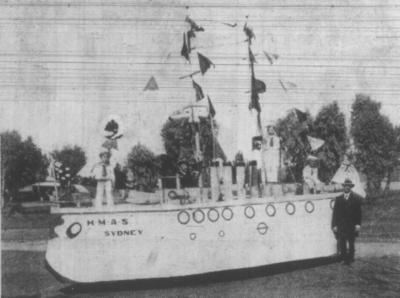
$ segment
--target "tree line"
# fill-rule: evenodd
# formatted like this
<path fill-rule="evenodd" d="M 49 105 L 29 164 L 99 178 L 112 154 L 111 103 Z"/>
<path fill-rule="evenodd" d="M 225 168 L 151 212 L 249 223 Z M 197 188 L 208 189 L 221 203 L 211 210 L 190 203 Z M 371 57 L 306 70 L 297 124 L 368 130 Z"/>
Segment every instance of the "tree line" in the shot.
<path fill-rule="evenodd" d="M 323 106 L 314 118 L 306 111 L 306 121 L 299 126 L 299 121 L 291 111 L 286 116 L 278 120 L 275 125 L 276 131 L 281 140 L 281 148 L 283 152 L 286 171 L 282 176 L 284 181 L 302 181 L 302 173 L 310 147 L 301 134 L 306 128 L 307 135 L 324 140 L 324 145 L 314 153 L 320 160 L 320 180 L 328 183 L 347 154 L 360 172 L 366 177 L 367 192 L 371 197 L 381 193 L 381 183 L 385 178 L 388 182 L 387 188 L 399 163 L 400 153 L 400 127 L 392 124 L 388 118 L 381 113 L 381 104 L 364 94 L 357 94 L 351 108 L 351 123 L 347 127 L 344 114 L 340 110 L 336 101 Z M 214 157 L 225 157 L 217 141 L 218 126 L 214 119 L 212 125 L 209 118 L 202 118 L 199 127 L 204 161 L 199 166 L 194 158 L 194 142 L 195 128 L 185 119 L 167 120 L 160 133 L 164 144 L 166 154 L 156 155 L 148 148 L 141 144 L 133 146 L 126 159 L 126 166 L 140 179 L 146 190 L 154 189 L 158 176 L 173 176 L 181 170 L 179 165 L 183 162 L 189 175 L 199 171 L 198 167 L 208 166 Z M 42 180 L 46 177 L 49 160 L 34 143 L 30 136 L 24 140 L 17 131 L 7 131 L 0 134 L 2 143 L 1 152 L 2 186 L 7 192 L 15 195 L 20 187 Z M 49 154 L 55 159 L 69 166 L 71 175 L 75 176 L 86 163 L 86 154 L 80 146 L 66 146 L 59 150 L 55 150 Z"/>

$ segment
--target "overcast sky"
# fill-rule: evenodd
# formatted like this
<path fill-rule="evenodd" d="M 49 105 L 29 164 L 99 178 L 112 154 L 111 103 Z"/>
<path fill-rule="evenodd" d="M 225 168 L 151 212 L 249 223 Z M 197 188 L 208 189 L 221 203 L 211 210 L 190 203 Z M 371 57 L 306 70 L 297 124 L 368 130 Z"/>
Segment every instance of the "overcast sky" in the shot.
<path fill-rule="evenodd" d="M 266 82 L 268 91 L 261 96 L 264 123 L 274 121 L 295 107 L 316 114 L 322 105 L 336 99 L 348 118 L 351 104 L 357 92 L 366 93 L 382 103 L 382 111 L 394 124 L 399 125 L 400 27 L 400 6 L 394 1 L 310 1 L 224 1 L 220 0 L 192 1 L 106 1 L 95 0 L 85 1 L 23 1 L 0 2 L 0 130 L 16 129 L 24 136 L 31 135 L 36 143 L 46 152 L 68 144 L 80 145 L 88 152 L 90 161 L 95 159 L 100 148 L 102 122 L 110 115 L 117 115 L 123 119 L 125 130 L 120 152 L 121 159 L 132 146 L 139 142 L 146 145 L 156 153 L 163 152 L 159 129 L 174 110 L 194 102 L 194 93 L 190 79 L 179 80 L 179 77 L 198 69 L 196 50 L 214 61 L 215 68 L 195 78 L 212 100 L 217 111 L 216 119 L 220 126 L 219 138 L 228 156 L 232 157 L 239 150 L 248 151 L 255 124 L 248 110 L 249 71 L 245 38 L 242 28 L 247 16 L 256 36 L 253 47 L 257 62 L 255 67 L 256 77 Z M 180 54 L 183 33 L 189 29 L 184 19 L 188 15 L 206 30 L 198 33 L 193 43 L 192 64 L 188 64 Z M 160 86 L 158 91 L 142 91 L 152 75 Z M 271 66 L 263 51 L 280 55 L 278 60 Z M 285 92 L 278 81 L 290 82 L 298 86 Z M 234 28 L 223 23 L 238 24 Z"/>

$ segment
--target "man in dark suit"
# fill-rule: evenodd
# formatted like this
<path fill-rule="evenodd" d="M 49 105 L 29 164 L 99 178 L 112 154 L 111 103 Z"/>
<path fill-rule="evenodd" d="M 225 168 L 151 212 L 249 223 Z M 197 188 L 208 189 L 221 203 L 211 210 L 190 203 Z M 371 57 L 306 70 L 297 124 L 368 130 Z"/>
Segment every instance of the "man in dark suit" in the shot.
<path fill-rule="evenodd" d="M 361 225 L 361 197 L 350 190 L 354 185 L 350 179 L 346 179 L 343 184 L 344 189 L 344 193 L 338 197 L 336 199 L 333 210 L 332 223 L 332 229 L 338 240 L 341 260 L 348 265 L 354 261 L 355 246 L 354 248 L 355 239 L 358 235 Z"/>

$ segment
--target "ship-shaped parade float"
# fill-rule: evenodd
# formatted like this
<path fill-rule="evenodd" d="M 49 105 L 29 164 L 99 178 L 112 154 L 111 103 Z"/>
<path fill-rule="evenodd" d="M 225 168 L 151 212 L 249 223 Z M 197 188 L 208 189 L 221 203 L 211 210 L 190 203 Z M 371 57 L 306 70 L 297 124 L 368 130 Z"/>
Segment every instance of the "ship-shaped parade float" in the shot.
<path fill-rule="evenodd" d="M 256 79 L 254 66 L 255 58 L 252 52 L 253 31 L 245 21 L 243 29 L 246 39 L 243 44 L 248 47 L 251 86 L 250 97 L 250 106 L 256 113 L 254 119 L 257 123 L 258 135 L 249 135 L 249 143 L 253 142 L 255 153 L 261 157 L 247 162 L 231 162 L 218 159 L 206 165 L 202 161 L 201 142 L 197 128 L 201 117 L 211 117 L 214 112 L 210 100 L 208 106 L 192 104 L 171 115 L 173 119 L 186 118 L 196 130 L 195 145 L 195 157 L 201 166 L 197 187 L 185 188 L 181 186 L 180 175 L 176 176 L 175 188 L 167 188 L 160 177 L 157 191 L 153 193 L 134 191 L 133 196 L 139 201 L 143 198 L 152 204 L 135 204 L 135 200 L 109 206 L 68 207 L 58 206 L 52 208 L 51 213 L 61 215 L 61 222 L 54 230 L 54 237 L 47 242 L 46 261 L 52 271 L 67 280 L 77 283 L 88 283 L 180 277 L 242 269 L 262 267 L 269 265 L 297 261 L 331 257 L 337 254 L 336 240 L 331 230 L 331 219 L 334 200 L 341 188 L 341 183 L 323 185 L 320 191 L 310 192 L 305 183 L 301 190 L 292 183 L 279 183 L 276 168 L 281 166 L 281 148 L 272 146 L 271 138 L 275 138 L 276 143 L 277 136 L 270 127 L 264 127 L 260 114 L 259 93 L 265 92 L 265 83 Z M 187 57 L 191 52 L 190 42 L 203 28 L 187 17 L 186 21 L 191 28 L 185 35 L 181 55 Z M 211 61 L 199 53 L 200 70 L 185 77 L 190 79 L 198 73 L 203 74 L 211 66 Z M 193 82 L 196 93 L 201 92 L 200 86 Z"/>

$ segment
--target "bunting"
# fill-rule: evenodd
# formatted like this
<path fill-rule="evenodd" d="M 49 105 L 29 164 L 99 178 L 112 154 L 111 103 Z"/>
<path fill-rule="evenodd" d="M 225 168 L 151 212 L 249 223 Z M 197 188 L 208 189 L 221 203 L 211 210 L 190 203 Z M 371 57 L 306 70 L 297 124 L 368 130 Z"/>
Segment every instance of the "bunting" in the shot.
<path fill-rule="evenodd" d="M 315 151 L 317 150 L 324 145 L 324 140 L 308 136 L 307 137 L 308 143 L 310 144 L 311 150 L 311 151 Z"/>
<path fill-rule="evenodd" d="M 186 35 L 184 32 L 183 37 L 183 45 L 181 50 L 181 54 L 186 60 L 190 62 L 190 55 L 189 57 L 190 52 L 190 48 L 188 47 Z"/>
<path fill-rule="evenodd" d="M 209 96 L 207 95 L 208 102 L 209 106 L 209 114 L 212 116 L 210 117 L 215 117 L 216 113 L 215 109 L 213 105 Z"/>
<path fill-rule="evenodd" d="M 159 89 L 158 86 L 158 85 L 153 75 L 149 80 L 144 89 L 142 90 L 144 91 L 151 90 L 149 91 L 154 91 Z"/>
<path fill-rule="evenodd" d="M 268 53 L 265 51 L 263 51 L 264 54 L 268 60 L 271 65 L 279 58 L 279 55 L 278 54 Z"/>
<path fill-rule="evenodd" d="M 196 97 L 196 101 L 199 101 L 204 98 L 204 94 L 200 85 L 199 85 L 192 79 L 193 88 L 195 89 Z"/>
<path fill-rule="evenodd" d="M 210 59 L 198 52 L 198 57 L 200 69 L 201 72 L 204 76 L 204 74 L 211 66 L 211 64 L 214 68 L 215 66 Z"/>
<path fill-rule="evenodd" d="M 251 28 L 247 26 L 247 21 L 244 26 L 243 30 L 248 38 L 249 43 L 251 44 L 251 40 L 256 38 L 255 37 L 253 30 Z"/>

